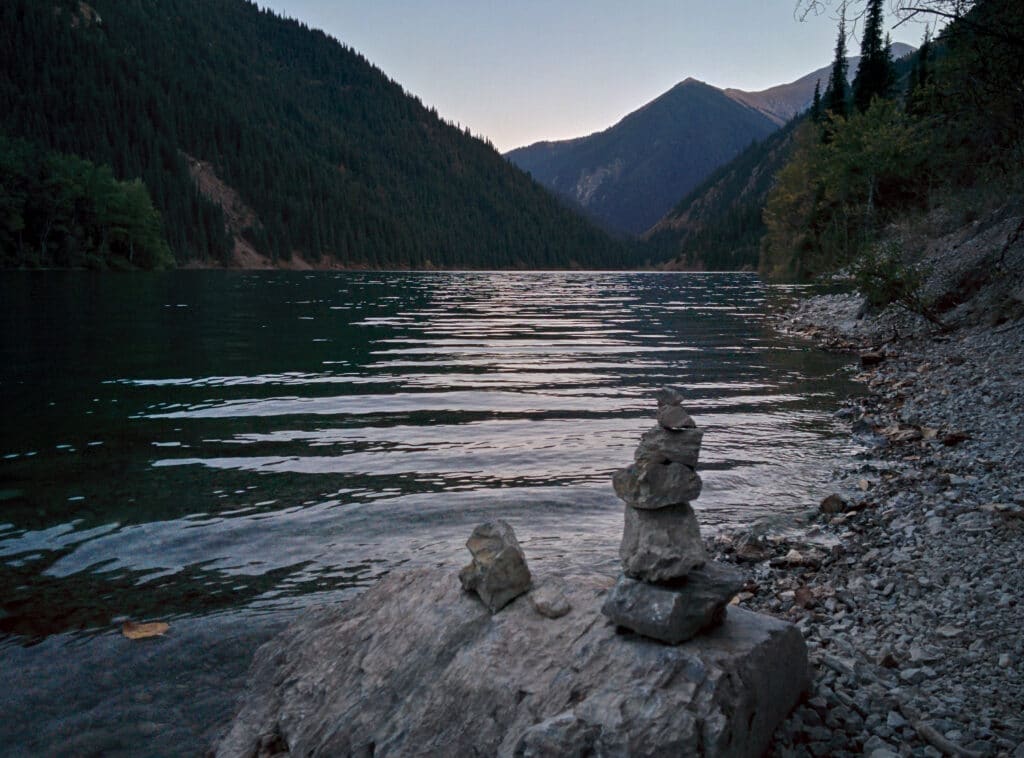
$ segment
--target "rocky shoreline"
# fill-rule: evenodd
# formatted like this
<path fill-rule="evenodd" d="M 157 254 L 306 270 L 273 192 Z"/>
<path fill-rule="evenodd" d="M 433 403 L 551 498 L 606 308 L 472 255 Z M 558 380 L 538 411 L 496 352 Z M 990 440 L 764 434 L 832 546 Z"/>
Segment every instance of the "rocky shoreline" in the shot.
<path fill-rule="evenodd" d="M 835 474 L 834 487 L 808 522 L 806 543 L 748 531 L 718 536 L 708 546 L 712 556 L 745 565 L 752 577 L 738 599 L 741 607 L 767 612 L 796 623 L 806 636 L 814 677 L 810 695 L 775 733 L 771 756 L 1024 756 L 1024 415 L 1024 320 L 966 325 L 943 332 L 896 308 L 865 319 L 861 299 L 852 294 L 807 299 L 776 320 L 778 329 L 808 337 L 821 346 L 859 352 L 867 395 L 847 401 L 836 415 L 851 422 L 852 461 Z"/>

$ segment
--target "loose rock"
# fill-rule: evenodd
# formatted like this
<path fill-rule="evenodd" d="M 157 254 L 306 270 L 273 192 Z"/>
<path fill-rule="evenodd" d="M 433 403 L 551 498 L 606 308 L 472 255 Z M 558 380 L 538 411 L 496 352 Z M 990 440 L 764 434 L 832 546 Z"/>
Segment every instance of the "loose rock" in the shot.
<path fill-rule="evenodd" d="M 472 561 L 460 571 L 459 578 L 464 589 L 475 592 L 492 613 L 496 613 L 514 599 L 528 590 L 531 583 L 531 576 L 522 550 L 511 526 L 502 519 L 477 526 L 466 544 L 473 556 Z"/>

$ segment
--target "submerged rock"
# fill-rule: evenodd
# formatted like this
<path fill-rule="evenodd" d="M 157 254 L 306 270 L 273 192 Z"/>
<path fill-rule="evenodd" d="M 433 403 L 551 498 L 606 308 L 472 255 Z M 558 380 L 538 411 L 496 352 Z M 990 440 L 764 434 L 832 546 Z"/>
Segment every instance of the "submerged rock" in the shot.
<path fill-rule="evenodd" d="M 689 640 L 702 631 L 714 627 L 724 619 L 728 603 L 744 584 L 742 575 L 736 570 L 717 563 L 712 563 L 689 573 L 684 583 L 669 586 L 651 584 L 625 576 L 621 576 L 602 607 L 602 612 L 617 625 L 654 639 L 674 644 Z"/>
<path fill-rule="evenodd" d="M 284 755 L 320 756 L 477 755 L 520 756 L 581 755 L 668 755 L 757 756 L 763 753 L 777 724 L 798 700 L 807 682 L 807 656 L 802 636 L 793 624 L 731 608 L 723 625 L 679 647 L 619 634 L 598 612 L 611 580 L 594 574 L 574 576 L 565 584 L 573 611 L 556 620 L 539 617 L 527 603 L 515 603 L 496 616 L 466 595 L 447 569 L 423 569 L 389 575 L 367 592 L 340 607 L 309 614 L 258 650 L 241 708 L 215 753 L 224 757 L 256 756 L 261 739 L 271 735 L 274 749 Z"/>
<path fill-rule="evenodd" d="M 642 509 L 656 509 L 692 501 L 699 496 L 702 486 L 701 479 L 692 468 L 680 463 L 661 464 L 642 461 L 616 471 L 613 477 L 613 484 L 616 494 L 631 507 Z"/>
<path fill-rule="evenodd" d="M 625 523 L 620 552 L 624 573 L 633 578 L 653 582 L 661 582 L 685 577 L 689 572 L 705 563 L 706 555 L 697 520 L 691 506 L 686 503 L 655 510 L 641 510 L 626 506 L 625 511 Z"/>
<path fill-rule="evenodd" d="M 475 592 L 492 613 L 497 612 L 514 599 L 528 590 L 531 584 L 531 576 L 522 550 L 511 526 L 502 519 L 478 525 L 474 530 L 466 544 L 473 556 L 472 561 L 460 571 L 459 578 L 464 589 Z"/>

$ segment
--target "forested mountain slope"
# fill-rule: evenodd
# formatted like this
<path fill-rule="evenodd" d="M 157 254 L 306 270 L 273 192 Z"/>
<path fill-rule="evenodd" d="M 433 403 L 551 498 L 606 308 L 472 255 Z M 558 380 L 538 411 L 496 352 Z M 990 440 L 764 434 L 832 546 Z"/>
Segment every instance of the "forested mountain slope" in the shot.
<path fill-rule="evenodd" d="M 638 235 L 648 229 L 710 173 L 759 138 L 763 138 L 778 127 L 769 117 L 732 99 L 716 88 L 690 78 L 604 131 L 574 140 L 538 143 L 509 152 L 507 157 L 547 186 L 575 202 L 611 229 Z"/>
<path fill-rule="evenodd" d="M 117 180 L 142 179 L 163 219 L 164 234 L 178 262 L 231 262 L 245 249 L 250 260 L 274 262 L 300 258 L 316 265 L 419 267 L 540 267 L 629 265 L 631 252 L 567 208 L 486 144 L 443 120 L 360 56 L 328 36 L 239 0 L 59 0 L 6 0 L 0 7 L 0 132 L 29 140 L 41 148 L 111 167 Z"/>

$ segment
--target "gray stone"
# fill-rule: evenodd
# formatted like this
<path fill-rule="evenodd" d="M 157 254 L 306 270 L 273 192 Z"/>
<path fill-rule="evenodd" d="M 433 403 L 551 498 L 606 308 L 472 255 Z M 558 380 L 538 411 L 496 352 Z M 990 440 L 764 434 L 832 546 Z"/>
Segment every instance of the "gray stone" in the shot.
<path fill-rule="evenodd" d="M 530 602 L 535 611 L 542 616 L 552 619 L 560 618 L 570 612 L 571 606 L 561 588 L 549 582 L 531 591 L 529 597 Z"/>
<path fill-rule="evenodd" d="M 658 405 L 657 420 L 661 427 L 671 430 L 690 428 L 697 426 L 694 421 L 682 406 L 684 398 L 678 391 L 668 388 L 657 392 Z"/>
<path fill-rule="evenodd" d="M 830 515 L 844 513 L 847 509 L 847 505 L 843 498 L 837 494 L 833 493 L 824 498 L 819 505 L 819 512 Z"/>
<path fill-rule="evenodd" d="M 694 428 L 672 431 L 656 426 L 643 434 L 634 455 L 635 461 L 655 463 L 680 463 L 694 470 L 697 466 L 704 430 Z"/>
<path fill-rule="evenodd" d="M 683 503 L 655 510 L 640 510 L 629 506 L 625 506 L 625 523 L 620 551 L 624 573 L 630 577 L 651 582 L 660 582 L 682 578 L 706 562 L 706 554 L 698 523 L 690 504 Z"/>
<path fill-rule="evenodd" d="M 743 586 L 743 576 L 736 570 L 717 563 L 710 563 L 691 572 L 686 579 L 675 585 L 656 585 L 621 576 L 602 607 L 602 612 L 617 625 L 654 639 L 674 644 L 689 640 L 702 631 L 717 626 L 725 616 L 726 607 L 730 600 Z"/>
<path fill-rule="evenodd" d="M 337 607 L 310 612 L 257 651 L 239 711 L 215 751 L 221 757 L 254 756 L 262 735 L 274 735 L 273 747 L 293 756 L 398 755 L 448 756 L 661 755 L 759 756 L 768 748 L 773 731 L 798 700 L 808 681 L 807 654 L 802 636 L 792 624 L 733 608 L 722 626 L 681 646 L 669 646 L 634 636 L 618 635 L 611 624 L 601 623 L 598 608 L 611 580 L 594 574 L 564 577 L 573 612 L 555 621 L 538 616 L 527 603 L 515 603 L 495 616 L 465 594 L 448 570 L 424 569 L 392 573 L 362 595 Z"/>
<path fill-rule="evenodd" d="M 689 467 L 679 463 L 664 464 L 644 462 L 639 462 L 614 472 L 613 483 L 616 494 L 630 506 L 642 509 L 656 509 L 692 501 L 699 496 L 702 484 L 700 477 Z"/>
<path fill-rule="evenodd" d="M 466 544 L 473 556 L 472 561 L 460 571 L 459 578 L 465 591 L 475 591 L 493 614 L 530 588 L 531 578 L 522 550 L 511 526 L 502 519 L 478 525 L 474 530 Z"/>

